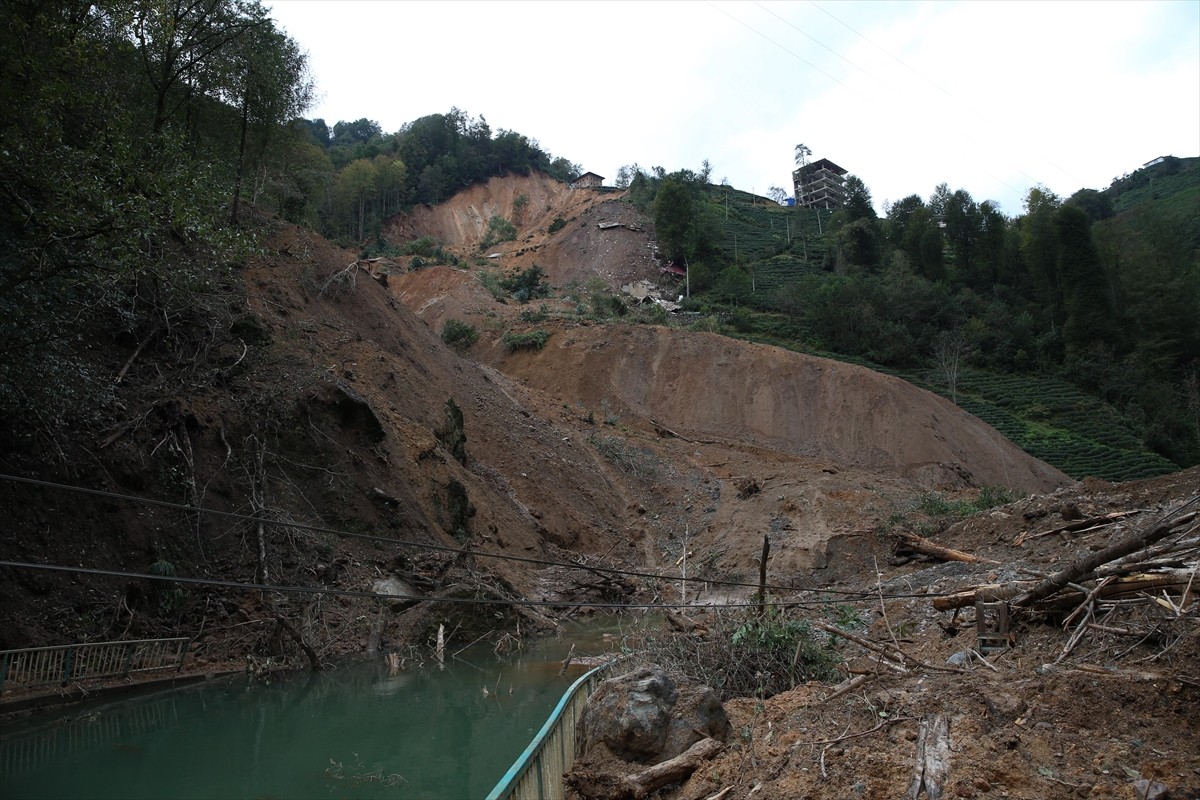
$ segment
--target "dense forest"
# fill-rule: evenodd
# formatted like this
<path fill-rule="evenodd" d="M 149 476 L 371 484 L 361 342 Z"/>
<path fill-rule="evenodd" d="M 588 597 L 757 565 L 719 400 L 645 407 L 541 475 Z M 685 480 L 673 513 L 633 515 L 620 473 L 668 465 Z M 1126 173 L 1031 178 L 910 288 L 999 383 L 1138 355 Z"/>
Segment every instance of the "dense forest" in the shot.
<path fill-rule="evenodd" d="M 513 131 L 492 132 L 486 122 L 456 109 L 415 120 L 391 135 L 367 119 L 333 125 L 303 119 L 314 89 L 305 54 L 256 0 L 109 0 L 0 0 L 0 85 L 5 101 L 0 117 L 0 419 L 53 439 L 66 425 L 101 418 L 114 401 L 112 376 L 100 371 L 98 334 L 125 349 L 152 347 L 182 362 L 203 357 L 213 326 L 229 320 L 234 266 L 255 247 L 256 224 L 246 218 L 246 206 L 305 225 L 346 245 L 374 238 L 383 218 L 415 203 L 436 202 L 473 183 L 500 174 L 538 170 L 566 179 L 576 166 L 543 151 L 535 141 Z"/>
<path fill-rule="evenodd" d="M 334 123 L 304 118 L 315 87 L 304 54 L 256 0 L 74 2 L 1 0 L 0 84 L 6 99 L 0 121 L 0 420 L 35 428 L 51 442 L 64 425 L 100 418 L 115 400 L 112 372 L 99 369 L 100 337 L 134 355 L 147 347 L 182 362 L 203 357 L 213 326 L 230 322 L 235 264 L 256 247 L 254 215 L 276 215 L 357 249 L 376 246 L 383 220 L 418 203 L 440 203 L 462 188 L 496 175 L 540 171 L 566 181 L 580 168 L 516 131 L 499 130 L 457 108 L 418 119 L 389 134 L 369 118 Z M 1016 218 L 945 183 L 887 205 L 880 218 L 864 181 L 850 175 L 845 207 L 833 213 L 792 208 L 711 182 L 708 163 L 699 172 L 623 167 L 618 177 L 627 199 L 653 217 L 662 256 L 687 268 L 686 307 L 732 333 L 854 360 L 928 382 L 1013 437 L 1004 417 L 981 406 L 983 375 L 1058 382 L 1118 412 L 1129 436 L 1158 454 L 1143 470 L 1200 464 L 1200 159 L 1165 157 L 1098 190 L 1082 189 L 1066 199 L 1036 186 Z M 1038 421 L 1068 413 L 1096 417 L 1075 394 L 1059 393 L 1055 402 L 1033 398 L 1025 409 L 1024 437 L 1054 438 Z"/>

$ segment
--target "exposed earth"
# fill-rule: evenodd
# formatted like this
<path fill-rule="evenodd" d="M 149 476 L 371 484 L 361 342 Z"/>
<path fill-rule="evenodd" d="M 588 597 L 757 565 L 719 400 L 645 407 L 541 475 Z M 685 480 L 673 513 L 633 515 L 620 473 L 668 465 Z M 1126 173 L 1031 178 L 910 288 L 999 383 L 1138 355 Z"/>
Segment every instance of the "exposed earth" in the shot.
<path fill-rule="evenodd" d="M 650 223 L 614 193 L 579 190 L 536 176 L 499 178 L 393 220 L 383 232 L 392 245 L 431 235 L 461 264 L 410 269 L 410 255 L 365 262 L 305 230 L 267 220 L 266 248 L 246 265 L 216 331 L 186 366 L 171 362 L 154 347 L 108 353 L 117 401 L 67 440 L 47 438 L 34 422 L 0 442 L 0 472 L 180 504 L 184 509 L 0 480 L 0 501 L 8 519 L 0 556 L 7 561 L 162 574 L 297 587 L 440 597 L 560 600 L 562 606 L 520 609 L 191 586 L 180 588 L 142 578 L 0 567 L 0 649 L 166 635 L 194 636 L 192 670 L 211 671 L 248 662 L 303 666 L 307 656 L 283 631 L 285 620 L 320 659 L 430 646 L 439 623 L 465 644 L 479 632 L 547 627 L 581 603 L 679 600 L 678 580 L 600 579 L 585 569 L 487 558 L 490 553 L 678 576 L 686 562 L 691 602 L 703 606 L 751 597 L 765 535 L 769 537 L 769 584 L 913 596 L 883 601 L 854 595 L 843 602 L 863 638 L 897 644 L 909 660 L 826 702 L 828 683 L 727 703 L 736 736 L 728 749 L 663 797 L 794 798 L 896 798 L 909 788 L 920 724 L 940 713 L 949 721 L 950 765 L 945 797 L 1136 797 L 1135 780 L 1161 781 L 1175 797 L 1200 796 L 1200 633 L 1195 590 L 1168 589 L 1165 603 L 1131 596 L 1095 629 L 1053 667 L 1075 627 L 1028 617 L 1014 618 L 1012 648 L 947 669 L 946 658 L 974 647 L 973 611 L 934 611 L 931 595 L 1026 577 L 1021 568 L 1051 572 L 1195 497 L 1200 470 L 1129 484 L 1077 482 L 1019 450 L 989 426 L 936 395 L 864 368 L 669 325 L 637 310 L 612 320 L 586 313 L 592 300 L 644 279 L 675 300 L 679 282 L 659 270 Z M 527 304 L 497 299 L 480 278 L 493 269 L 510 274 L 542 266 L 553 296 Z M 998 564 L 908 560 L 899 534 L 909 531 Z M 973 500 L 985 486 L 1012 501 L 962 520 L 930 512 L 928 500 Z M 1091 532 L 1034 536 L 1070 519 L 1139 510 Z M 479 340 L 459 353 L 439 337 L 447 319 L 474 324 Z M 495 214 L 516 222 L 517 238 L 480 251 L 488 220 Z M 544 348 L 509 350 L 504 334 L 536 330 L 549 334 Z M 867 650 L 842 642 L 850 668 L 868 670 Z M 830 621 L 833 605 L 795 607 L 801 617 Z M 1194 550 L 1178 554 L 1176 569 L 1196 569 Z M 246 515 L 225 517 L 190 510 L 196 507 Z"/>

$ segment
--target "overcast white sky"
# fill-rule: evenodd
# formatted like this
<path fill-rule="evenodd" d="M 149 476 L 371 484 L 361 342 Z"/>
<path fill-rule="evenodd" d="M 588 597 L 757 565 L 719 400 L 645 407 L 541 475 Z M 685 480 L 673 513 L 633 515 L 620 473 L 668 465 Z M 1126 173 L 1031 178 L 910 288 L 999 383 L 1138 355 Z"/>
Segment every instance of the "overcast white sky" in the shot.
<path fill-rule="evenodd" d="M 772 184 L 789 188 L 794 146 L 801 142 L 865 180 L 878 207 L 916 192 L 926 198 L 941 181 L 1018 215 L 1027 188 L 1040 183 L 1064 197 L 1083 187 L 1099 189 L 1158 155 L 1200 156 L 1200 0 L 1070 2 L 752 2 L 583 2 L 266 0 L 277 22 L 308 52 L 320 99 L 307 116 L 334 122 L 368 117 L 390 132 L 421 116 L 457 108 L 488 120 L 493 132 L 508 128 L 539 140 L 543 148 L 613 180 L 621 164 L 697 169 L 706 157 L 713 166 L 713 178 L 763 195 Z"/>

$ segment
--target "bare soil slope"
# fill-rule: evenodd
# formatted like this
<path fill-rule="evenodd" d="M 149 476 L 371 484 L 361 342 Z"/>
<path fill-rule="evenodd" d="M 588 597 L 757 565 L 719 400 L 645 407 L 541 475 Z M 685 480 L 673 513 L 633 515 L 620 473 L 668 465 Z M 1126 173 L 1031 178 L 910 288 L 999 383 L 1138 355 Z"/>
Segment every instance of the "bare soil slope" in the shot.
<path fill-rule="evenodd" d="M 509 353 L 495 341 L 482 354 L 503 371 L 565 400 L 604 401 L 635 417 L 652 420 L 696 438 L 716 437 L 749 443 L 779 453 L 912 476 L 934 488 L 948 483 L 1003 487 L 1041 492 L 1063 485 L 1068 479 L 1060 471 L 1033 459 L 976 418 L 943 399 L 906 382 L 864 368 L 710 334 L 643 325 L 571 326 L 560 328 L 543 350 Z"/>
<path fill-rule="evenodd" d="M 488 262 L 510 273 L 537 264 L 545 271 L 550 284 L 560 287 L 583 283 L 597 276 L 613 289 L 634 280 L 657 278 L 659 270 L 652 238 L 646 233 L 650 222 L 629 205 L 618 201 L 618 195 L 589 189 L 573 190 L 545 175 L 495 177 L 484 184 L 468 188 L 437 207 L 419 207 L 392 220 L 382 231 L 388 241 L 401 242 L 425 236 L 436 237 L 448 250 L 468 260 L 481 256 L 500 255 Z M 491 216 L 500 216 L 512 222 L 519 232 L 515 241 L 501 242 L 482 252 L 480 248 Z M 557 218 L 565 225 L 553 233 L 548 230 Z M 517 208 L 517 197 L 526 197 L 524 208 Z"/>

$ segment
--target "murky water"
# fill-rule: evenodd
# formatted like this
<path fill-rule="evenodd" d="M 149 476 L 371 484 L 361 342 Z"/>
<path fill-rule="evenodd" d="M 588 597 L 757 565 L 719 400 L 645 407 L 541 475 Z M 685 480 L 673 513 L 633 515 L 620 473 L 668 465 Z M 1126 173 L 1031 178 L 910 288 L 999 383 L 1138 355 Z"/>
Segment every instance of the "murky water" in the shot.
<path fill-rule="evenodd" d="M 303 675 L 265 686 L 240 679 L 108 704 L 73 708 L 66 716 L 6 727 L 0 734 L 0 797 L 10 800 L 21 798 L 204 798 L 322 798 L 401 798 L 449 800 L 484 797 L 530 741 L 569 684 L 584 668 L 558 675 L 559 663 L 574 640 L 578 653 L 600 653 L 610 649 L 593 629 L 526 645 L 525 651 L 500 661 L 489 648 L 473 648 L 446 662 L 443 670 L 432 664 L 390 675 L 382 664 L 360 664 L 313 676 Z"/>

